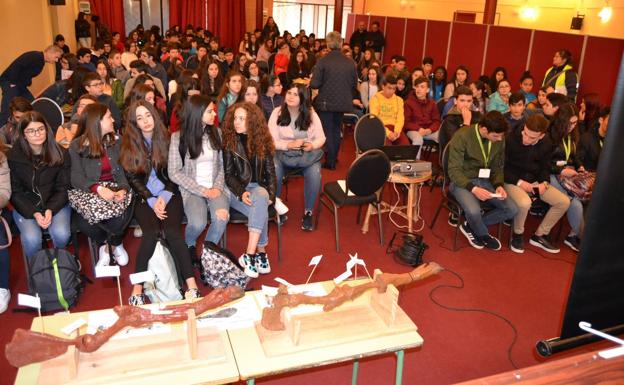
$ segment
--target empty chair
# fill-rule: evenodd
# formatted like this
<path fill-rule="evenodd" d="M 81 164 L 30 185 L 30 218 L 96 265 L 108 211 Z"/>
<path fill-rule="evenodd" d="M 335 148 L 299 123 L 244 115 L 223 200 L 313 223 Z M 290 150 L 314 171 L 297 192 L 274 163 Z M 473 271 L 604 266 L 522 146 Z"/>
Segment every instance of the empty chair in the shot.
<path fill-rule="evenodd" d="M 336 251 L 339 251 L 339 231 L 338 208 L 349 205 L 355 205 L 359 206 L 373 204 L 377 209 L 380 243 L 384 244 L 380 205 L 381 199 L 381 191 L 391 172 L 391 165 L 387 156 L 381 150 L 373 149 L 365 152 L 352 163 L 348 171 L 344 185 L 339 181 L 328 182 L 324 186 L 319 199 L 319 205 L 316 216 L 316 225 L 318 225 L 322 205 L 333 209 L 335 228 Z"/>
<path fill-rule="evenodd" d="M 33 109 L 38 112 L 42 114 L 55 135 L 59 126 L 61 126 L 64 122 L 64 116 L 62 110 L 58 104 L 51 99 L 44 97 L 40 97 L 32 102 Z"/>

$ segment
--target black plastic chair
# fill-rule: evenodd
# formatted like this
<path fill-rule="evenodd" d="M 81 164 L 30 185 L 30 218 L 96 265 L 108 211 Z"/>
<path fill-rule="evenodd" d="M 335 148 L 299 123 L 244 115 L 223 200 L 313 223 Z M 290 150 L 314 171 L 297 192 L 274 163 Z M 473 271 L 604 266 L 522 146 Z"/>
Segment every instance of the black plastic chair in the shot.
<path fill-rule="evenodd" d="M 354 131 L 354 139 L 356 147 L 356 154 L 360 154 L 372 149 L 379 149 L 384 146 L 386 137 L 385 128 L 382 121 L 376 116 L 372 114 L 366 114 L 360 118 L 356 124 Z"/>
<path fill-rule="evenodd" d="M 64 116 L 62 110 L 58 104 L 51 99 L 44 97 L 40 97 L 32 102 L 33 109 L 41 113 L 51 128 L 55 135 L 58 129 L 64 122 Z"/>
<path fill-rule="evenodd" d="M 282 240 L 281 239 L 281 225 L 280 218 L 275 209 L 273 204 L 268 207 L 268 216 L 269 222 L 275 222 L 277 229 L 278 255 L 278 262 L 281 261 Z M 248 224 L 248 217 L 233 208 L 230 208 L 229 216 L 230 216 L 228 224 Z M 227 227 L 226 230 L 223 234 L 221 242 L 223 248 L 227 248 Z"/>
<path fill-rule="evenodd" d="M 421 159 L 429 160 L 431 156 L 432 152 L 437 151 L 439 150 L 439 146 L 438 143 L 433 140 L 425 139 L 424 138 L 421 148 Z"/>
<path fill-rule="evenodd" d="M 448 189 L 450 182 L 450 178 L 447 169 L 448 167 L 449 147 L 448 143 L 442 152 L 440 165 L 442 174 L 444 177 L 441 189 L 442 194 L 442 198 L 433 218 L 430 225 L 430 229 L 432 229 L 436 222 L 440 212 L 443 207 L 447 209 L 451 213 L 457 217 L 458 223 L 455 227 L 453 246 L 453 251 L 457 251 L 457 240 L 459 231 L 459 227 L 463 222 L 465 218 L 464 212 L 461 206 L 454 196 L 450 193 Z M 498 228 L 498 238 L 500 239 L 502 228 L 502 223 L 499 223 Z M 487 211 L 487 204 L 482 204 L 483 208 Z"/>
<path fill-rule="evenodd" d="M 323 190 L 320 195 L 318 209 L 316 215 L 315 227 L 317 228 L 322 206 L 324 205 L 328 208 L 333 208 L 335 227 L 336 250 L 339 251 L 339 230 L 338 209 L 344 206 L 353 205 L 359 206 L 373 204 L 377 209 L 380 243 L 384 244 L 380 205 L 383 187 L 388 179 L 391 171 L 391 165 L 387 156 L 381 150 L 373 149 L 365 152 L 351 164 L 346 177 L 344 189 L 338 181 L 329 182 L 324 185 Z"/>

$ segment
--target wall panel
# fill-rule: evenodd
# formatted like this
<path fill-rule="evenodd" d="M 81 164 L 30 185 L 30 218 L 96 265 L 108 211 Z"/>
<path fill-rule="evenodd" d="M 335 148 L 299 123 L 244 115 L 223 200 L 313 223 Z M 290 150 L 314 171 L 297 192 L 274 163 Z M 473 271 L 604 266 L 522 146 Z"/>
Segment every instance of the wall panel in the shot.
<path fill-rule="evenodd" d="M 353 14 L 348 14 L 347 17 L 347 21 L 346 34 L 344 37 L 346 41 L 348 41 L 352 33 L 355 29 L 355 20 L 356 16 Z"/>
<path fill-rule="evenodd" d="M 411 19 L 407 19 L 406 38 L 403 55 L 406 57 L 408 65 L 411 71 L 415 66 L 420 66 L 422 62 L 425 34 L 425 28 L 426 22 L 425 20 Z"/>
<path fill-rule="evenodd" d="M 434 67 L 445 64 L 446 58 L 447 47 L 449 36 L 449 28 L 450 22 L 430 20 L 427 23 L 427 31 L 425 45 L 425 56 L 429 56 L 433 58 L 434 62 Z"/>
<path fill-rule="evenodd" d="M 581 73 L 579 95 L 591 92 L 595 92 L 599 94 L 602 103 L 611 103 L 614 91 L 620 63 L 623 57 L 624 51 L 624 40 L 595 37 L 589 37 L 586 48 L 582 74 Z"/>
<path fill-rule="evenodd" d="M 531 30 L 525 29 L 495 26 L 491 26 L 489 32 L 486 54 L 484 73 L 490 77 L 495 67 L 500 66 L 506 68 L 513 90 L 518 89 L 519 79 L 524 71 L 528 55 L 531 34 Z M 534 93 L 539 89 L 537 78 L 534 85 Z M 533 76 L 541 79 L 542 74 L 538 74 L 532 71 Z"/>
<path fill-rule="evenodd" d="M 487 26 L 482 24 L 460 23 L 454 23 L 451 35 L 451 41 L 447 68 L 449 75 L 449 80 L 452 76 L 453 72 L 457 66 L 464 65 L 470 70 L 470 80 L 477 78 L 480 74 L 485 46 L 485 38 Z"/>
<path fill-rule="evenodd" d="M 386 44 L 384 50 L 383 63 L 389 63 L 393 55 L 403 55 L 403 43 L 405 32 L 406 22 L 406 18 L 399 18 L 389 17 L 386 22 L 386 29 L 385 38 Z"/>

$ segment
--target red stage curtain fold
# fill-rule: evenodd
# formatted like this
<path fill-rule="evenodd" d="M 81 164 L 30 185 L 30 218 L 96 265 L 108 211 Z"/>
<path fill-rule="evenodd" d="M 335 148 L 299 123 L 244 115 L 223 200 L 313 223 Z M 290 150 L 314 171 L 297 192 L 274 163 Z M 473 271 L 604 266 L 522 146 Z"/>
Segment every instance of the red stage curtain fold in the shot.
<path fill-rule="evenodd" d="M 220 42 L 222 46 L 229 47 L 237 51 L 238 45 L 243 36 L 246 31 L 245 27 L 246 23 L 245 16 L 245 2 L 242 0 L 208 0 L 208 29 L 220 38 Z"/>
<path fill-rule="evenodd" d="M 184 31 L 186 25 L 191 24 L 195 27 L 206 27 L 206 0 L 169 0 L 169 26 L 170 28 L 175 25 L 179 25 L 182 31 Z"/>
<path fill-rule="evenodd" d="M 111 32 L 120 32 L 121 36 L 125 36 L 125 24 L 123 4 L 123 0 L 89 0 L 91 7 L 91 13 L 100 17 L 101 22 L 107 26 L 108 26 Z"/>

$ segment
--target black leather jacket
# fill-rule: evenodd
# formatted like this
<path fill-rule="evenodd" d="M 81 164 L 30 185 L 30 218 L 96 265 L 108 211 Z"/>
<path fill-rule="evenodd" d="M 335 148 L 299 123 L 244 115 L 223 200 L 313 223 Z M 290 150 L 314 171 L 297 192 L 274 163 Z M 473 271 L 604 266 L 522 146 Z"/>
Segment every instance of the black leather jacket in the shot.
<path fill-rule="evenodd" d="M 146 186 L 149 180 L 149 173 L 131 173 L 124 170 L 127 179 L 133 191 L 144 201 L 150 198 L 155 197 Z M 156 176 L 165 186 L 165 190 L 170 192 L 174 195 L 178 193 L 179 191 L 177 184 L 170 180 L 166 165 L 156 170 Z M 151 170 L 152 168 L 150 159 L 148 162 L 148 169 Z"/>
<path fill-rule="evenodd" d="M 237 140 L 237 151 L 223 150 L 223 163 L 225 178 L 225 182 L 230 191 L 240 200 L 242 195 L 245 191 L 246 187 L 250 182 L 252 178 L 252 163 L 256 168 L 256 173 L 258 180 L 258 184 L 266 189 L 269 194 L 270 201 L 275 202 L 276 188 L 276 181 L 275 166 L 273 156 L 267 156 L 263 159 L 256 158 L 251 162 L 247 157 L 246 152 L 240 140 Z"/>

